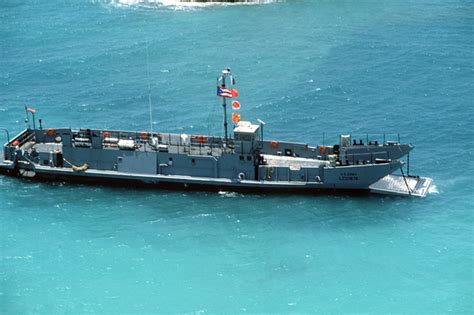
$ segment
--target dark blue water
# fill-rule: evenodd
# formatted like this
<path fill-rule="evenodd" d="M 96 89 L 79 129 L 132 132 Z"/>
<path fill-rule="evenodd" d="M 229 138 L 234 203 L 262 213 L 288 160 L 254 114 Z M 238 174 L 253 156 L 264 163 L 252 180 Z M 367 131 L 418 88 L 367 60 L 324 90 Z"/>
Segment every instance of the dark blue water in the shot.
<path fill-rule="evenodd" d="M 411 172 L 434 178 L 437 192 L 422 200 L 388 197 L 302 196 L 276 196 L 177 192 L 40 183 L 0 177 L 0 313 L 199 313 L 349 313 L 469 313 L 474 310 L 473 155 L 474 96 L 473 33 L 474 4 L 470 1 L 292 1 L 262 5 L 191 7 L 121 5 L 98 1 L 26 1 L 4 0 L 0 2 L 0 124 L 14 133 L 24 129 L 24 104 L 35 107 L 45 126 L 116 128 L 142 131 L 148 128 L 148 81 L 152 90 L 155 130 L 220 135 L 221 108 L 215 94 L 215 77 L 227 65 L 236 73 L 243 120 L 266 120 L 266 137 L 318 144 L 323 139 L 334 144 L 338 133 L 364 134 L 377 132 L 400 133 L 402 140 L 416 145 L 411 157 Z M 150 81 L 147 77 L 147 46 L 149 54 Z"/>

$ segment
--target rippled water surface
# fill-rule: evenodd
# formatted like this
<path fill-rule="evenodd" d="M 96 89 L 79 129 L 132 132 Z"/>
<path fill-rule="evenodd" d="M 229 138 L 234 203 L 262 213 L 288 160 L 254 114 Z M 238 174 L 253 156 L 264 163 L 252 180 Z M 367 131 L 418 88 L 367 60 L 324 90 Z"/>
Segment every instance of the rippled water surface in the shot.
<path fill-rule="evenodd" d="M 136 130 L 148 129 L 147 49 L 156 130 L 202 134 L 221 134 L 221 109 L 215 94 L 215 77 L 223 67 L 230 66 L 236 74 L 243 120 L 265 120 L 267 137 L 312 143 L 336 141 L 335 134 L 344 133 L 388 132 L 401 134 L 402 140 L 416 145 L 411 157 L 411 172 L 433 178 L 438 192 L 423 199 L 384 197 L 312 196 L 276 196 L 160 191 L 43 183 L 0 177 L 0 313 L 111 313 L 314 313 L 469 313 L 473 311 L 473 207 L 473 90 L 473 1 L 290 1 L 253 5 L 176 6 L 167 1 L 26 1 L 4 0 L 0 2 L 0 124 L 15 134 L 24 128 L 23 104 L 35 107 L 45 126 L 100 127 Z"/>

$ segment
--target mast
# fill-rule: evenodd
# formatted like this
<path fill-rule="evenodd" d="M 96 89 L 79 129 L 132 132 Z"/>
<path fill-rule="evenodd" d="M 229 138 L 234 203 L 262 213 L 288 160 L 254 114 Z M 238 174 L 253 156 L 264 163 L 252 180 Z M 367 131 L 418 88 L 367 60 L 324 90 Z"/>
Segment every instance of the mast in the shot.
<path fill-rule="evenodd" d="M 30 128 L 29 119 L 29 113 L 31 113 L 33 122 L 33 129 L 36 129 L 35 120 L 35 109 L 27 107 L 27 105 L 25 105 L 25 113 L 26 117 L 25 119 L 25 123 L 28 124 L 28 128 Z"/>
<path fill-rule="evenodd" d="M 26 124 L 28 129 L 30 129 L 29 117 L 28 113 L 28 109 L 26 105 L 25 106 L 25 124 Z"/>
<path fill-rule="evenodd" d="M 227 112 L 226 101 L 226 97 L 222 97 L 223 101 L 224 121 L 224 133 L 225 143 L 228 144 L 228 131 Z M 226 88 L 226 77 L 231 75 L 231 69 L 229 68 L 222 70 L 222 76 L 220 77 L 221 85 L 222 88 Z"/>

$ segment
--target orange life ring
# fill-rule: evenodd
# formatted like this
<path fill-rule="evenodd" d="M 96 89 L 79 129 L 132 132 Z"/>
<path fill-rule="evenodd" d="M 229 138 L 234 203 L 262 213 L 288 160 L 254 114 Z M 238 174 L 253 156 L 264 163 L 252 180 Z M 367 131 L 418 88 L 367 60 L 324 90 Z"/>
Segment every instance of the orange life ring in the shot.
<path fill-rule="evenodd" d="M 51 128 L 49 129 L 47 129 L 47 136 L 52 137 L 54 137 L 56 134 L 56 130 Z"/>
<path fill-rule="evenodd" d="M 108 132 L 103 132 L 102 135 L 103 139 L 108 138 L 112 135 Z"/>
<path fill-rule="evenodd" d="M 279 145 L 280 144 L 276 141 L 271 141 L 271 143 L 270 144 L 272 148 L 277 149 Z"/>
<path fill-rule="evenodd" d="M 326 155 L 327 151 L 327 147 L 325 146 L 321 146 L 320 145 L 319 150 L 320 155 Z"/>
<path fill-rule="evenodd" d="M 149 134 L 146 132 L 141 132 L 140 135 L 140 139 L 143 140 L 148 140 L 149 138 Z"/>
<path fill-rule="evenodd" d="M 207 137 L 203 136 L 197 136 L 197 138 L 196 138 L 199 143 L 202 144 L 203 144 L 207 141 Z"/>

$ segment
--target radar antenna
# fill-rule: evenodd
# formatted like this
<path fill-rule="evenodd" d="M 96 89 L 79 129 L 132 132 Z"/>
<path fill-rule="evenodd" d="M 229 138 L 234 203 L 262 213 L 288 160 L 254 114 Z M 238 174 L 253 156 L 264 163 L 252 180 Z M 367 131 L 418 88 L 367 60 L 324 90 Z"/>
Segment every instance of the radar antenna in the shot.
<path fill-rule="evenodd" d="M 152 140 L 153 138 L 153 126 L 152 107 L 151 87 L 150 79 L 149 66 L 149 57 L 148 44 L 148 40 L 146 43 L 146 54 L 147 72 L 148 92 L 149 113 L 150 125 L 150 133 Z"/>

